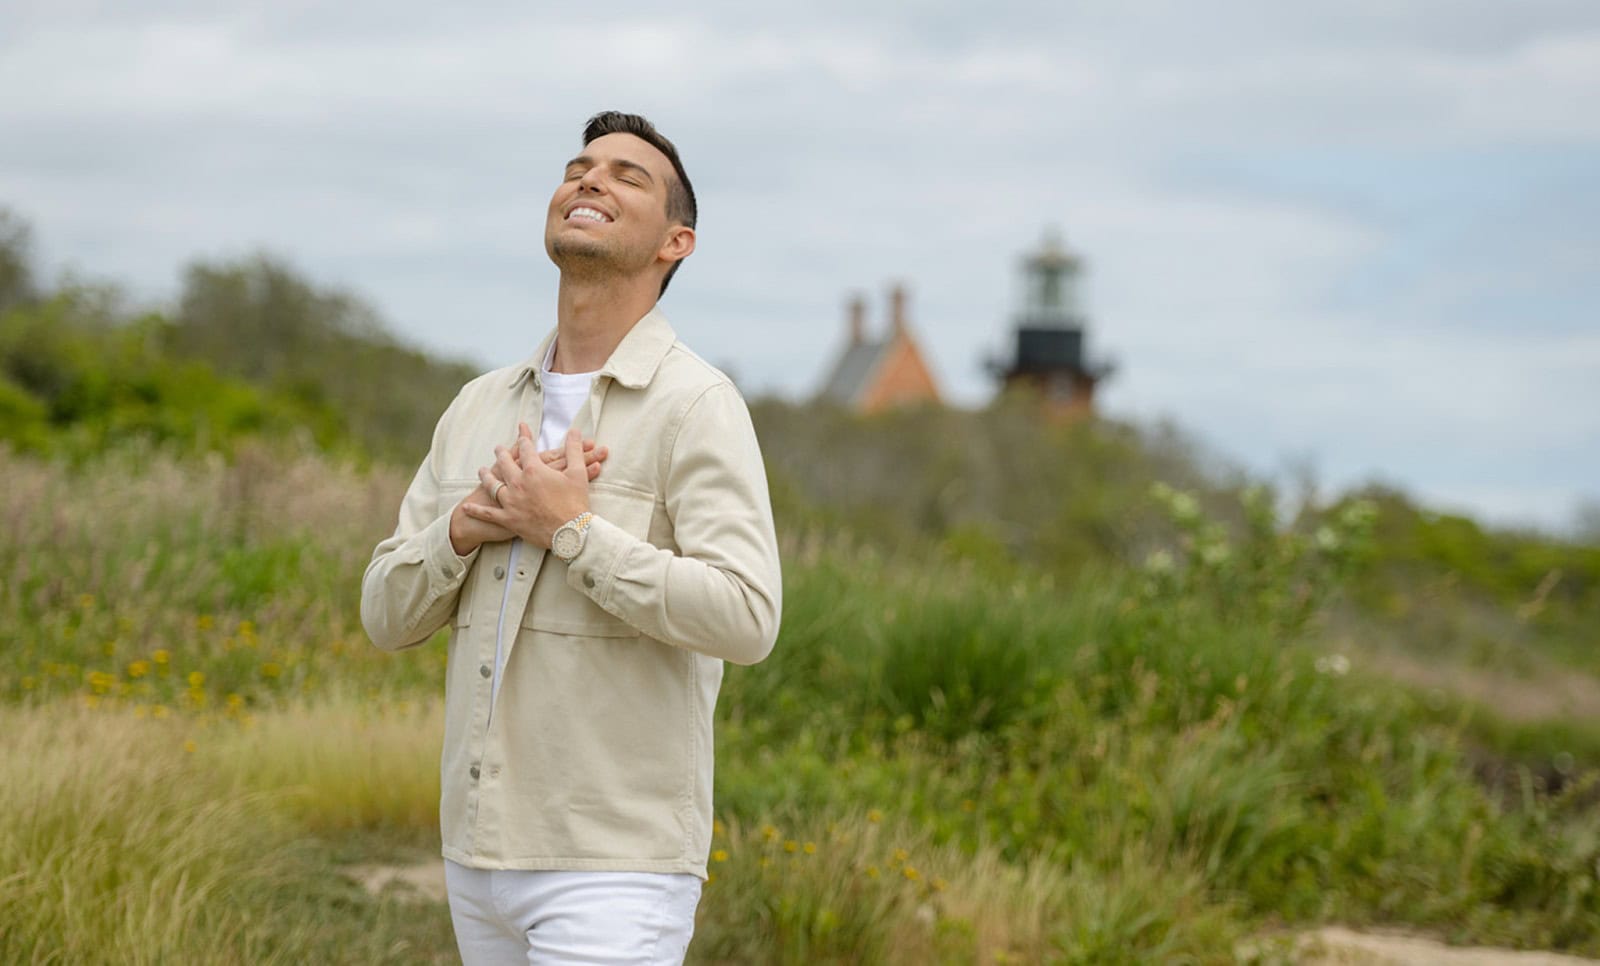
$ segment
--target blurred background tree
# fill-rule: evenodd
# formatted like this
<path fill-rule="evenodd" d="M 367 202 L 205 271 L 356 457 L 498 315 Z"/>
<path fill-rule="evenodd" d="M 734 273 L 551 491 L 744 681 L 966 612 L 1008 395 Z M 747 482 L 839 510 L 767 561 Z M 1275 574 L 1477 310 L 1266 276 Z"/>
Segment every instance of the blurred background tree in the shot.
<path fill-rule="evenodd" d="M 0 316 L 11 309 L 31 302 L 37 297 L 34 285 L 32 257 L 32 234 L 30 225 L 8 208 L 0 207 Z"/>

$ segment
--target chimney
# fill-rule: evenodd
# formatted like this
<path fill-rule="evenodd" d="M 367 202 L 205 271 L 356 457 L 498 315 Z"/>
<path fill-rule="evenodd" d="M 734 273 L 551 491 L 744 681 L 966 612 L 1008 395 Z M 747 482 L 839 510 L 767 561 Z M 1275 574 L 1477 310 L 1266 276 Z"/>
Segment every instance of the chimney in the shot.
<path fill-rule="evenodd" d="M 897 284 L 891 288 L 890 299 L 890 308 L 891 330 L 892 337 L 896 339 L 906 338 L 907 332 L 906 303 L 907 296 L 904 285 Z"/>
<path fill-rule="evenodd" d="M 849 336 L 849 345 L 856 346 L 863 344 L 865 340 L 865 324 L 866 306 L 865 299 L 859 294 L 854 294 L 847 304 L 847 320 Z"/>

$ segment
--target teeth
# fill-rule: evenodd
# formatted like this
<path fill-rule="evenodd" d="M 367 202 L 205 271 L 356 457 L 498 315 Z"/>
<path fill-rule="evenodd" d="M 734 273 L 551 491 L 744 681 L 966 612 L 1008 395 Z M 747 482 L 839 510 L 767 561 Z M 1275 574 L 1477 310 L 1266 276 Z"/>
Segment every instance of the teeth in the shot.
<path fill-rule="evenodd" d="M 586 207 L 575 208 L 569 215 L 569 219 L 580 217 L 599 222 L 604 222 L 609 220 L 604 214 L 594 209 Z"/>

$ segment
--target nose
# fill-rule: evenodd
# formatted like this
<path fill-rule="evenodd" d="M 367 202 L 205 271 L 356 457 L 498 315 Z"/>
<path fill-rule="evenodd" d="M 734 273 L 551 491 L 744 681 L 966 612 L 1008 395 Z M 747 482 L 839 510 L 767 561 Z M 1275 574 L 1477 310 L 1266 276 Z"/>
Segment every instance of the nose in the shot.
<path fill-rule="evenodd" d="M 601 178 L 598 167 L 591 167 L 579 180 L 578 185 L 580 190 L 588 190 L 598 192 L 600 188 Z"/>

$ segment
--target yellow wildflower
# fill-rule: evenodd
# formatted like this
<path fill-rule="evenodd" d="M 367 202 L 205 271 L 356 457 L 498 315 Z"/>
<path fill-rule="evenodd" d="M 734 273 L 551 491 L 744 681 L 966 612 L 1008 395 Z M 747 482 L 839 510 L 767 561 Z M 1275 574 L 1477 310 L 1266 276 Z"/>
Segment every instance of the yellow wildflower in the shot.
<path fill-rule="evenodd" d="M 171 711 L 165 705 L 157 704 L 152 708 L 150 713 L 153 718 L 160 719 L 167 717 Z"/>
<path fill-rule="evenodd" d="M 185 739 L 183 746 L 183 750 L 187 753 L 193 754 L 197 749 L 197 743 L 192 739 Z"/>
<path fill-rule="evenodd" d="M 721 819 L 715 819 L 713 825 L 713 835 L 725 835 L 727 831 L 727 828 Z"/>
<path fill-rule="evenodd" d="M 905 878 L 911 881 L 916 881 L 920 878 L 920 874 L 916 868 L 910 865 L 906 865 L 902 871 Z"/>
<path fill-rule="evenodd" d="M 262 664 L 261 673 L 263 677 L 270 679 L 276 679 L 282 674 L 282 667 L 278 664 L 270 661 Z"/>
<path fill-rule="evenodd" d="M 131 662 L 127 670 L 128 676 L 135 679 L 143 677 L 149 672 L 150 668 L 149 662 L 141 659 Z"/>
<path fill-rule="evenodd" d="M 770 824 L 767 824 L 762 827 L 761 833 L 764 841 L 770 842 L 776 838 L 778 834 L 776 827 Z"/>
<path fill-rule="evenodd" d="M 793 840 L 786 840 L 783 845 L 784 851 L 789 853 L 793 853 L 797 851 L 799 846 L 797 842 Z"/>
<path fill-rule="evenodd" d="M 875 824 L 881 822 L 883 818 L 883 813 L 880 809 L 872 808 L 867 813 L 867 820 L 871 823 Z"/>
<path fill-rule="evenodd" d="M 909 857 L 909 853 L 904 848 L 896 848 L 893 853 L 893 857 L 894 861 L 904 863 Z"/>
<path fill-rule="evenodd" d="M 159 665 L 164 665 L 168 663 L 170 656 L 169 652 L 164 649 L 158 649 L 153 653 L 152 658 L 155 663 Z"/>
<path fill-rule="evenodd" d="M 197 628 L 202 631 L 211 629 L 214 622 L 212 616 L 208 614 L 202 614 L 197 617 L 196 622 Z"/>
<path fill-rule="evenodd" d="M 817 847 L 815 843 L 809 841 L 803 844 L 803 850 L 806 855 L 813 855 L 816 853 Z"/>
<path fill-rule="evenodd" d="M 728 860 L 729 854 L 725 849 L 716 849 L 711 854 L 712 861 L 720 863 Z"/>
<path fill-rule="evenodd" d="M 880 873 L 878 866 L 874 865 L 870 865 L 865 869 L 865 873 L 869 879 L 876 879 L 879 877 Z"/>
<path fill-rule="evenodd" d="M 203 687 L 205 680 L 205 674 L 201 671 L 191 671 L 187 677 L 187 681 L 190 687 L 196 689 Z"/>

